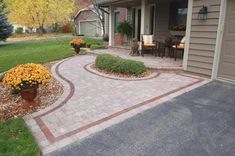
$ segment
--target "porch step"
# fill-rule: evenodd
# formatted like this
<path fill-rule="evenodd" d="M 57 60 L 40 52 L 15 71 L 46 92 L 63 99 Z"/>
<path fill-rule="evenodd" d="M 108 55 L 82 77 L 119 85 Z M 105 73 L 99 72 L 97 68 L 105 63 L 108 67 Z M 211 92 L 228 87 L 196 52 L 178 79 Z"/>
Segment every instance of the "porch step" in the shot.
<path fill-rule="evenodd" d="M 175 74 L 183 73 L 184 72 L 183 68 L 179 67 L 151 67 L 147 66 L 147 68 L 155 72 L 162 73 L 177 73 Z"/>
<path fill-rule="evenodd" d="M 131 50 L 131 47 L 129 46 L 123 46 L 119 45 L 121 46 L 118 45 L 116 46 L 109 46 L 109 48 L 114 49 L 118 49 Z"/>

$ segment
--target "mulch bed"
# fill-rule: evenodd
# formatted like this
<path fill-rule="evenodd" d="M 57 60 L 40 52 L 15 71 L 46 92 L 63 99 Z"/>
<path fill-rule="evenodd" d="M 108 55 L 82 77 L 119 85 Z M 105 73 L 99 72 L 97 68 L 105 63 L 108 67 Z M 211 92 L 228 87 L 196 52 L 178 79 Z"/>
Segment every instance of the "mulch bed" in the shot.
<path fill-rule="evenodd" d="M 139 75 L 124 74 L 122 73 L 110 72 L 103 70 L 100 69 L 95 67 L 95 64 L 91 65 L 91 67 L 92 69 L 104 74 L 105 74 L 116 77 L 121 78 L 134 78 L 132 79 L 137 78 L 142 78 L 150 76 L 153 72 L 149 70 L 148 70 L 145 72 Z"/>
<path fill-rule="evenodd" d="M 22 108 L 22 103 L 23 105 L 24 101 L 20 96 L 19 94 L 14 95 L 10 93 L 10 89 L 1 82 L 0 83 L 0 122 L 8 119 L 15 118 L 38 111 L 52 104 L 61 96 L 63 92 L 63 88 L 61 84 L 55 79 L 51 78 L 47 84 L 38 88 L 38 95 L 36 99 L 35 100 L 38 104 L 35 108 L 25 109 Z M 50 69 L 56 62 L 51 62 L 44 65 Z"/>

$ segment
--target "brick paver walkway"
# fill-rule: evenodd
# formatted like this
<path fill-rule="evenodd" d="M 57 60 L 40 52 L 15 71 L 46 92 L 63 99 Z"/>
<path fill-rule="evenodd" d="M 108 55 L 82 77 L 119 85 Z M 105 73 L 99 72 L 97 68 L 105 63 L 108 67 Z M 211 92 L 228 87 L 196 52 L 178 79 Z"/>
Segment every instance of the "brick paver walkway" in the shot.
<path fill-rule="evenodd" d="M 95 56 L 86 55 L 84 56 L 77 56 L 60 62 L 53 67 L 52 71 L 54 75 L 64 86 L 64 92 L 61 98 L 55 103 L 44 110 L 24 117 L 27 124 L 30 128 L 35 136 L 42 150 L 43 154 L 47 154 L 51 152 L 67 145 L 75 141 L 79 141 L 92 134 L 124 120 L 134 115 L 172 98 L 202 85 L 209 81 L 198 77 L 186 75 L 169 73 L 154 74 L 145 80 L 122 80 L 109 78 L 104 76 L 95 74 L 95 72 L 92 72 L 86 67 L 95 60 Z"/>

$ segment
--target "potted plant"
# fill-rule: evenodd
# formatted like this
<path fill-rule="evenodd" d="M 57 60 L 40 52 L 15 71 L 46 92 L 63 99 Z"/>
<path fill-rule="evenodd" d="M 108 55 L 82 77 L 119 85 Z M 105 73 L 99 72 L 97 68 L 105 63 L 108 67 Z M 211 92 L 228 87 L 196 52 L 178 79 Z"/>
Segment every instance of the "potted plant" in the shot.
<path fill-rule="evenodd" d="M 85 45 L 85 41 L 81 39 L 72 39 L 74 40 L 70 41 L 70 44 L 74 49 L 77 55 L 78 53 L 79 55 L 80 49 L 83 45 L 84 47 Z"/>
<path fill-rule="evenodd" d="M 11 89 L 16 90 L 20 93 L 21 97 L 27 102 L 23 105 L 24 108 L 28 108 L 33 105 L 35 105 L 35 103 L 34 99 L 36 98 L 37 94 L 37 90 L 39 86 L 39 85 L 43 85 L 48 82 L 48 79 L 52 77 L 52 75 L 50 71 L 47 68 L 40 64 L 36 64 L 30 63 L 29 64 L 25 64 L 19 65 L 9 70 L 6 74 L 3 79 L 3 83 L 11 87 Z"/>
<path fill-rule="evenodd" d="M 170 26 L 170 32 L 172 36 L 185 36 L 186 26 L 187 25 L 176 25 L 174 26 Z"/>
<path fill-rule="evenodd" d="M 108 34 L 104 34 L 103 39 L 105 48 L 108 48 L 109 36 Z"/>
<path fill-rule="evenodd" d="M 133 29 L 131 24 L 129 22 L 125 21 L 124 22 L 120 22 L 117 27 L 116 29 L 118 34 L 119 33 L 121 36 L 126 36 L 128 41 L 129 41 L 129 40 L 132 36 Z"/>

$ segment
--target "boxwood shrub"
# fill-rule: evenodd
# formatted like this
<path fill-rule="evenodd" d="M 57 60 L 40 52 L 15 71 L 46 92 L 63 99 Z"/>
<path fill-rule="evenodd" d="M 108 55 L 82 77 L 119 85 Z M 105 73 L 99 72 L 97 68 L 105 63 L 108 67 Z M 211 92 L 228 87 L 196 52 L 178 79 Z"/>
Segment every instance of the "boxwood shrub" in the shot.
<path fill-rule="evenodd" d="M 139 75 L 145 72 L 146 70 L 146 68 L 143 62 L 126 59 L 120 58 L 122 57 L 114 56 L 113 56 L 109 54 L 101 54 L 103 55 L 98 55 L 95 62 L 95 67 L 99 69 L 104 70 L 108 72 L 113 72 L 125 74 L 135 75 Z"/>

